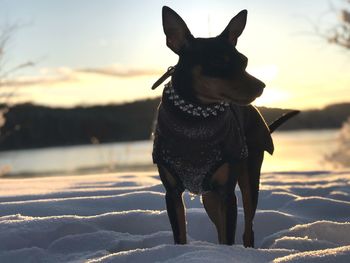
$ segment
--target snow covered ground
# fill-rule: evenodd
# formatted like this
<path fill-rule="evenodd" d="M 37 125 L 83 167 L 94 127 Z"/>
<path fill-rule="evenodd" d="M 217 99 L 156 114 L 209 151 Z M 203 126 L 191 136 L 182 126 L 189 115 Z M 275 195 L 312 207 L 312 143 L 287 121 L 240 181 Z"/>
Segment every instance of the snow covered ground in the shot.
<path fill-rule="evenodd" d="M 247 249 L 242 247 L 241 240 L 243 225 L 241 198 L 238 190 L 239 210 L 236 239 L 237 245 L 231 246 L 217 245 L 215 229 L 203 209 L 198 197 L 191 201 L 191 195 L 185 193 L 189 245 L 174 246 L 165 207 L 163 187 L 154 173 L 101 174 L 82 176 L 47 177 L 23 179 L 0 179 L 0 262 L 149 262 L 255 262 L 327 262 L 350 263 L 350 172 L 321 172 L 300 172 L 268 173 L 262 174 L 262 180 L 258 211 L 255 220 L 256 249 Z"/>

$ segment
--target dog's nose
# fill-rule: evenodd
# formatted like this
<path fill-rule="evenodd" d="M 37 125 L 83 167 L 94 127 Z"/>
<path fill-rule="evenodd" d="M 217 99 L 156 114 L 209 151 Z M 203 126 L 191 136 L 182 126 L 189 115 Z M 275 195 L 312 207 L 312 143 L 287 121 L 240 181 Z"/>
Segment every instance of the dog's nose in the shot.
<path fill-rule="evenodd" d="M 253 76 L 248 73 L 247 74 L 249 80 L 250 78 L 250 85 L 255 88 L 255 89 L 260 90 L 264 89 L 266 85 L 264 85 L 266 84 L 257 78 Z"/>
<path fill-rule="evenodd" d="M 266 87 L 265 83 L 257 79 L 258 83 L 258 85 L 257 85 L 260 89 L 264 89 Z"/>
<path fill-rule="evenodd" d="M 263 82 L 258 79 L 254 79 L 256 80 L 254 84 L 254 88 L 256 92 L 256 96 L 259 97 L 262 95 L 263 91 L 266 86 L 264 82 Z"/>

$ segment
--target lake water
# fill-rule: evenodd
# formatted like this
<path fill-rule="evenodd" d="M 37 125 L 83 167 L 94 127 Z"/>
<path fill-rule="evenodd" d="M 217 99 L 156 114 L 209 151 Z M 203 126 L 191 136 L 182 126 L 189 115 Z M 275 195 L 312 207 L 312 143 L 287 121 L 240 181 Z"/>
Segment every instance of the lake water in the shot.
<path fill-rule="evenodd" d="M 130 142 L 64 147 L 57 147 L 41 149 L 9 151 L 0 153 L 0 166 L 3 174 L 12 175 L 38 175 L 61 174 L 80 174 L 96 172 L 107 172 L 141 170 L 155 170 L 151 157 L 152 145 L 152 141 L 142 141 L 138 142 Z M 331 168 L 331 164 L 325 162 L 324 156 L 334 150 L 337 144 L 337 130 L 317 130 L 315 131 L 299 131 L 277 132 L 273 134 L 275 146 L 275 152 L 273 156 L 266 154 L 264 164 L 262 168 L 264 172 L 277 171 L 298 171 L 321 170 Z"/>

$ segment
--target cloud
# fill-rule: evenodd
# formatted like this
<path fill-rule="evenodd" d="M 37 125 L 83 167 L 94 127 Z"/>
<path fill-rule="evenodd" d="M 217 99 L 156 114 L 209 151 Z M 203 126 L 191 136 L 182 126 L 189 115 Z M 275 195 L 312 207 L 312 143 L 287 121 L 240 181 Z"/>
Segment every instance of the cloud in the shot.
<path fill-rule="evenodd" d="M 155 69 L 149 68 L 132 68 L 126 67 L 119 65 L 113 65 L 104 67 L 96 68 L 82 68 L 74 69 L 66 67 L 56 68 L 52 69 L 48 68 L 43 68 L 39 69 L 39 74 L 35 76 L 26 76 L 18 77 L 10 79 L 6 79 L 0 80 L 0 88 L 16 88 L 34 86 L 40 86 L 45 87 L 45 85 L 49 85 L 58 84 L 69 82 L 75 82 L 83 79 L 82 74 L 96 74 L 101 76 L 101 77 L 105 76 L 120 78 L 132 78 L 144 76 L 150 76 L 159 75 L 163 74 L 163 71 Z"/>
<path fill-rule="evenodd" d="M 135 77 L 148 76 L 159 75 L 163 73 L 165 73 L 164 72 L 158 69 L 146 68 L 130 68 L 119 65 L 112 65 L 110 66 L 98 68 L 88 68 L 78 69 L 77 72 L 88 73 L 104 75 L 115 77 Z"/>
<path fill-rule="evenodd" d="M 17 87 L 22 86 L 20 87 L 27 86 L 31 86 L 45 84 L 52 84 L 69 81 L 72 79 L 65 77 L 50 77 L 44 76 L 42 77 L 26 77 L 8 80 L 7 80 L 0 82 L 0 87 L 4 86 L 5 87 Z"/>
<path fill-rule="evenodd" d="M 0 87 L 6 87 L 10 88 L 17 87 L 31 86 L 40 85 L 47 84 L 45 85 L 50 85 L 64 82 L 75 81 L 77 80 L 74 71 L 68 68 L 58 68 L 53 70 L 45 69 L 41 69 L 41 75 L 37 76 L 29 76 L 19 77 L 11 79 L 5 79 L 0 81 Z"/>

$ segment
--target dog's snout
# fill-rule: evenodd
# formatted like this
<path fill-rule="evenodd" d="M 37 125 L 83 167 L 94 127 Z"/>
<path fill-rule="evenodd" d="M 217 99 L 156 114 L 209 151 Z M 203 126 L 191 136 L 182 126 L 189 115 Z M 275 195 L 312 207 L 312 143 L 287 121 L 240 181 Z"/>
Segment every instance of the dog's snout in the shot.
<path fill-rule="evenodd" d="M 254 90 L 255 96 L 259 97 L 260 96 L 261 96 L 265 87 L 266 87 L 265 83 L 256 78 L 252 77 L 254 78 L 252 79 L 251 84 L 252 90 Z"/>
<path fill-rule="evenodd" d="M 258 88 L 258 96 L 261 96 L 265 87 L 266 87 L 265 83 L 259 80 L 258 81 L 258 86 L 257 84 Z"/>
<path fill-rule="evenodd" d="M 265 83 L 259 80 L 259 86 L 262 90 L 263 89 L 266 87 Z"/>

